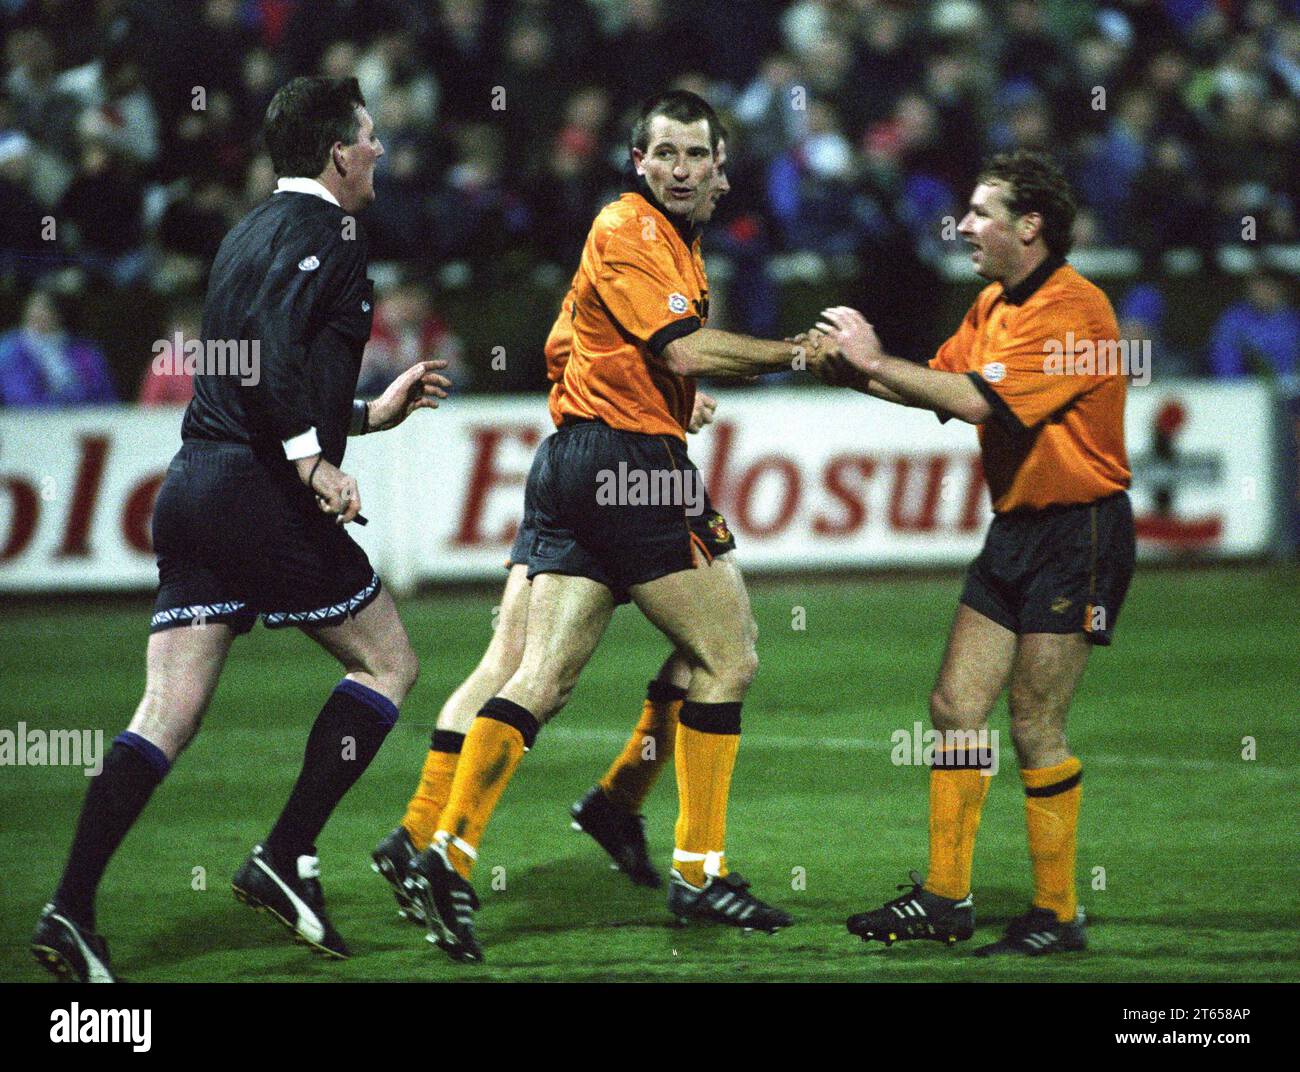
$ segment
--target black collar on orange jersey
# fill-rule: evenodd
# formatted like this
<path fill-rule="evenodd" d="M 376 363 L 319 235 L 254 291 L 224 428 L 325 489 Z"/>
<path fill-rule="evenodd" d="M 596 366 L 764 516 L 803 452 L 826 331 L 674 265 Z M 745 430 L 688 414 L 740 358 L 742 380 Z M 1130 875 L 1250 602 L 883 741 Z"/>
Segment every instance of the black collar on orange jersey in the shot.
<path fill-rule="evenodd" d="M 1002 296 L 1007 303 L 1013 305 L 1021 305 L 1031 297 L 1055 271 L 1066 263 L 1065 258 L 1054 254 L 1050 255 L 1024 279 L 1012 288 L 1004 287 Z"/>
<path fill-rule="evenodd" d="M 668 212 L 662 203 L 654 195 L 643 176 L 634 173 L 629 190 L 641 196 L 657 209 L 670 223 L 678 233 L 689 250 L 700 233 L 700 226 L 689 219 L 681 220 L 673 214 Z"/>

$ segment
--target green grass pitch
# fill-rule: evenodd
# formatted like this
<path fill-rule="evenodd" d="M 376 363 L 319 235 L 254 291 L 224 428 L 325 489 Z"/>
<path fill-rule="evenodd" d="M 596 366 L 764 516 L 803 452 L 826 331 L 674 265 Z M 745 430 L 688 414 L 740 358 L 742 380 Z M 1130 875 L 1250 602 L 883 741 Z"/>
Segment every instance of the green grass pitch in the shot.
<path fill-rule="evenodd" d="M 402 612 L 423 662 L 423 676 L 379 758 L 336 813 L 319 844 L 328 906 L 356 955 L 344 964 L 317 960 L 231 897 L 229 877 L 276 815 L 295 775 L 311 719 L 337 676 L 331 661 L 297 633 L 257 631 L 237 644 L 203 731 L 164 784 L 111 866 L 99 902 L 100 924 L 123 976 L 141 981 L 514 980 L 1168 981 L 1300 980 L 1300 849 L 1297 838 L 1300 575 L 1294 568 L 1139 571 L 1112 649 L 1095 652 L 1071 716 L 1071 740 L 1086 770 L 1079 859 L 1081 897 L 1092 921 L 1088 953 L 1033 962 L 979 959 L 929 943 L 866 947 L 843 930 L 846 915 L 879 903 L 926 860 L 926 770 L 891 764 L 890 734 L 926 718 L 926 701 L 960 582 L 957 578 L 812 579 L 754 584 L 762 666 L 748 701 L 730 812 L 728 854 L 761 895 L 791 909 L 798 925 L 773 937 L 719 928 L 670 926 L 660 894 L 630 886 L 589 840 L 570 831 L 566 807 L 597 779 L 630 730 L 665 645 L 632 608 L 622 608 L 569 706 L 528 755 L 488 831 L 477 874 L 486 965 L 454 966 L 397 915 L 386 886 L 369 870 L 369 848 L 398 821 L 421 764 L 435 711 L 485 647 L 497 594 L 433 595 L 403 602 Z M 0 727 L 103 728 L 106 742 L 124 726 L 141 690 L 147 604 L 63 604 L 7 611 L 0 627 Z M 0 766 L 0 980 L 42 979 L 25 946 L 37 914 L 56 882 L 87 781 L 80 769 Z M 1021 790 L 1011 752 L 1004 701 L 995 717 L 1005 751 L 984 814 L 974 865 L 979 940 L 991 940 L 1029 898 Z M 647 808 L 653 853 L 666 864 L 676 803 L 672 776 L 666 773 Z M 806 629 L 793 629 L 794 607 L 804 607 Z M 1244 737 L 1255 739 L 1255 759 L 1243 759 Z"/>

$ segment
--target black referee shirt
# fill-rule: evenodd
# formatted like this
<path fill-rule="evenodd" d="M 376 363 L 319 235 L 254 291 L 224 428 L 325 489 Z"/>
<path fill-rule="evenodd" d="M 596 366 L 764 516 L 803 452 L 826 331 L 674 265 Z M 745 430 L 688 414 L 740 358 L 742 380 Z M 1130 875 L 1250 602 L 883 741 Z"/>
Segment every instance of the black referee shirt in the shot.
<path fill-rule="evenodd" d="M 324 458 L 337 466 L 342 462 L 363 350 L 372 328 L 373 285 L 366 275 L 367 241 L 358 224 L 338 206 L 314 194 L 279 191 L 244 217 L 223 239 L 211 273 L 201 329 L 208 363 L 194 378 L 194 396 L 185 413 L 181 434 L 184 440 L 248 443 L 261 455 L 288 467 L 282 443 L 315 428 Z M 224 373 L 213 356 L 220 347 L 239 342 L 249 349 L 257 342 L 257 376 L 242 376 L 236 362 L 226 362 Z"/>

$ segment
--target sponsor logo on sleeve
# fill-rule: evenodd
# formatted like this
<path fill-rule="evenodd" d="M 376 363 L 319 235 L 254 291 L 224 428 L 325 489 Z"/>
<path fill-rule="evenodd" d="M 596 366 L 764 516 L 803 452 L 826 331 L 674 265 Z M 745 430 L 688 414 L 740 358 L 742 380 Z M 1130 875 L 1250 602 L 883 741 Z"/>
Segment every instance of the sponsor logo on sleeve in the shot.
<path fill-rule="evenodd" d="M 982 369 L 982 375 L 989 383 L 998 383 L 1005 379 L 1006 373 L 1006 367 L 1004 363 L 1000 362 L 991 362 L 984 365 Z"/>
<path fill-rule="evenodd" d="M 689 307 L 689 301 L 682 293 L 674 292 L 668 296 L 668 307 L 671 313 L 675 315 L 680 315 L 686 312 Z"/>
<path fill-rule="evenodd" d="M 314 255 L 311 255 L 299 261 L 298 264 L 299 269 L 305 271 L 312 271 L 318 268 L 320 264 L 318 257 Z"/>

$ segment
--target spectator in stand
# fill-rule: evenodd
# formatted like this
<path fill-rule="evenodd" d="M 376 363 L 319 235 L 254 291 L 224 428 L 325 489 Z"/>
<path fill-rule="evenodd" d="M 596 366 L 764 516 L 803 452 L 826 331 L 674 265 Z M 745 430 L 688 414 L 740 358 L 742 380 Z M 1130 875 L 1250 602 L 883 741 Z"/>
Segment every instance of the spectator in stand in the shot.
<path fill-rule="evenodd" d="M 439 75 L 441 92 L 440 117 L 443 121 L 462 122 L 482 117 L 485 109 L 490 103 L 499 48 L 500 22 L 490 16 L 501 12 L 488 10 L 501 5 L 488 5 L 487 0 L 438 0 L 434 26 L 429 37 L 425 60 L 427 66 Z"/>
<path fill-rule="evenodd" d="M 29 192 L 27 183 L 30 170 L 31 142 L 25 134 L 12 130 L 0 131 L 0 215 L 0 280 L 12 275 L 22 282 L 30 284 L 47 272 L 61 267 L 62 260 L 56 227 L 46 226 L 56 222 Z"/>
<path fill-rule="evenodd" d="M 60 89 L 74 97 L 83 108 L 76 127 L 81 138 L 98 140 L 124 159 L 140 166 L 150 166 L 159 156 L 159 122 L 152 100 L 144 84 L 140 62 L 135 53 L 136 46 L 128 41 L 112 47 L 104 57 L 61 75 L 58 81 Z"/>
<path fill-rule="evenodd" d="M 1257 271 L 1247 279 L 1245 299 L 1229 306 L 1215 325 L 1210 342 L 1210 365 L 1214 375 L 1223 378 L 1239 377 L 1248 374 L 1293 377 L 1300 373 L 1300 311 L 1288 299 L 1284 277 L 1268 271 Z"/>
<path fill-rule="evenodd" d="M 862 230 L 851 185 L 854 162 L 852 148 L 840 130 L 836 111 L 825 101 L 811 100 L 808 107 L 808 134 L 798 145 L 776 160 L 769 171 L 768 184 L 770 208 L 778 221 L 786 249 L 812 252 L 824 257 L 850 253 L 858 247 Z"/>
<path fill-rule="evenodd" d="M 778 53 L 764 59 L 756 78 L 740 93 L 733 112 L 747 130 L 747 143 L 756 159 L 770 160 L 784 152 L 798 141 L 805 129 L 803 114 L 790 106 L 798 89 L 799 67 L 789 55 Z"/>
<path fill-rule="evenodd" d="M 60 95 L 57 87 L 58 57 L 49 35 L 37 28 L 18 30 L 7 36 L 5 44 L 5 70 L 4 87 L 14 106 L 19 127 L 33 134 L 51 121 L 51 113 L 59 102 Z M 66 118 L 68 110 L 66 106 L 59 111 Z M 67 125 L 70 134 L 70 120 Z"/>
<path fill-rule="evenodd" d="M 504 107 L 497 118 L 503 132 L 504 165 L 508 173 L 519 174 L 531 164 L 528 154 L 536 152 L 537 132 L 547 130 L 562 113 L 572 80 L 572 72 L 556 68 L 556 33 L 548 22 L 530 15 L 515 20 L 505 35 L 502 60 L 499 69 L 499 84 L 505 92 Z"/>
<path fill-rule="evenodd" d="M 445 374 L 457 382 L 458 390 L 463 390 L 467 372 L 461 341 L 434 312 L 431 293 L 424 284 L 414 281 L 401 283 L 390 295 L 377 302 L 370 340 L 365 350 L 357 390 L 358 397 L 373 398 L 387 388 L 394 378 L 394 369 L 399 374 L 419 361 L 439 359 L 449 361 Z"/>
<path fill-rule="evenodd" d="M 83 145 L 80 170 L 64 194 L 56 214 L 61 225 L 66 221 L 74 227 L 73 254 L 80 266 L 96 278 L 108 280 L 117 287 L 127 287 L 143 282 L 149 267 L 143 224 L 143 184 L 136 173 L 98 139 L 88 139 Z"/>
<path fill-rule="evenodd" d="M 1259 238 L 1265 241 L 1294 242 L 1300 235 L 1300 228 L 1297 224 L 1297 214 L 1300 210 L 1300 167 L 1297 163 L 1297 147 L 1300 143 L 1300 109 L 1294 100 L 1278 98 L 1265 105 L 1260 124 L 1262 143 L 1257 150 L 1261 161 L 1261 177 L 1268 190 L 1266 197 L 1268 203 L 1262 218 Z"/>
<path fill-rule="evenodd" d="M 531 233 L 541 256 L 551 263 L 560 266 L 567 278 L 578 261 L 593 208 L 618 183 L 618 175 L 600 155 L 601 137 L 607 120 L 610 100 L 606 90 L 589 86 L 571 95 L 564 109 L 564 120 L 547 153 L 543 156 L 540 167 L 523 186 L 530 205 Z"/>
<path fill-rule="evenodd" d="M 1115 115 L 1104 136 L 1096 142 L 1085 163 L 1079 181 L 1082 196 L 1097 213 L 1107 240 L 1122 241 L 1125 235 L 1127 216 L 1135 181 L 1147 163 L 1147 149 L 1156 117 L 1156 102 L 1153 95 L 1144 88 L 1124 93 L 1118 102 Z"/>
<path fill-rule="evenodd" d="M 1213 262 L 1213 236 L 1205 221 L 1209 215 L 1209 202 L 1200 173 L 1187 146 L 1176 136 L 1170 134 L 1159 137 L 1152 146 L 1146 163 L 1134 177 L 1125 211 L 1125 230 L 1129 239 L 1142 254 L 1144 271 L 1158 271 L 1161 253 L 1171 248 L 1180 247 L 1199 247 L 1207 264 Z"/>
<path fill-rule="evenodd" d="M 144 406 L 187 404 L 193 395 L 193 375 L 185 370 L 184 351 L 187 342 L 201 339 L 202 317 L 202 303 L 190 301 L 179 304 L 170 320 L 165 338 L 157 341 L 141 381 L 137 402 Z M 178 338 L 180 342 L 180 352 L 175 348 Z"/>
<path fill-rule="evenodd" d="M 495 262 L 498 256 L 513 248 L 528 233 L 529 215 L 524 201 L 507 183 L 503 163 L 502 139 L 499 130 L 489 123 L 467 125 L 457 133 L 458 159 L 446 175 L 442 188 L 433 200 L 431 237 L 439 243 L 438 256 L 468 260 L 473 266 L 484 267 Z"/>
<path fill-rule="evenodd" d="M 208 262 L 214 259 L 225 235 L 237 217 L 237 204 L 234 195 L 219 182 L 213 179 L 205 179 L 198 182 L 194 190 L 172 202 L 163 213 L 158 227 L 158 237 L 164 252 L 199 258 Z"/>
<path fill-rule="evenodd" d="M 1129 289 L 1116 308 L 1120 339 L 1131 344 L 1149 342 L 1151 357 L 1151 374 L 1164 377 L 1192 375 L 1198 371 L 1190 354 L 1168 342 L 1163 331 L 1166 313 L 1166 301 L 1158 286 L 1150 283 L 1139 283 Z"/>
<path fill-rule="evenodd" d="M 29 296 L 25 304 L 21 326 L 0 336 L 0 405 L 8 407 L 54 407 L 110 403 L 118 400 L 102 353 L 93 342 L 73 337 L 67 332 L 60 299 L 50 291 L 38 289 Z"/>

